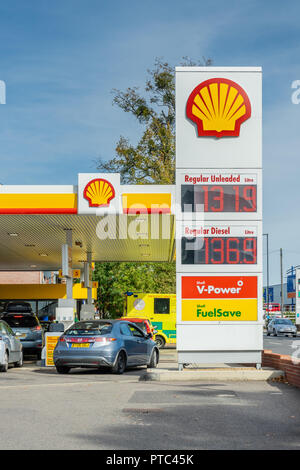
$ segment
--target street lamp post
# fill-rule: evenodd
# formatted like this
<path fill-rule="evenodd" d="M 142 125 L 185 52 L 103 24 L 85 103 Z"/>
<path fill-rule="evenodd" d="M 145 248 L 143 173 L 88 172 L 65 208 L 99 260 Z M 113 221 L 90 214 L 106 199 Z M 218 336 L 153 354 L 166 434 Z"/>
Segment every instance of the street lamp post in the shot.
<path fill-rule="evenodd" d="M 262 235 L 265 236 L 266 236 L 267 248 L 267 312 L 269 315 L 269 234 L 267 233 Z"/>

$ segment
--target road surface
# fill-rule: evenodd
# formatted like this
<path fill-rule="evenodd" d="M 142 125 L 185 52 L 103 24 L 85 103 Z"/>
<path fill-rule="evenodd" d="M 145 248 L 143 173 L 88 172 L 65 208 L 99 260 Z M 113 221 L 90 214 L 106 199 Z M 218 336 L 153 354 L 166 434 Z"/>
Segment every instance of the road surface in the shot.
<path fill-rule="evenodd" d="M 58 375 L 54 369 L 40 369 L 29 363 L 22 369 L 9 369 L 8 373 L 0 375 L 0 449 L 96 449 L 100 450 L 131 449 L 173 450 L 206 449 L 300 449 L 299 431 L 300 427 L 299 401 L 300 389 L 282 383 L 252 382 L 205 382 L 181 383 L 139 382 L 138 378 L 144 371 L 144 367 L 118 376 L 91 370 L 76 370 L 67 375 Z M 168 351 L 162 360 L 174 359 L 174 351 Z"/>

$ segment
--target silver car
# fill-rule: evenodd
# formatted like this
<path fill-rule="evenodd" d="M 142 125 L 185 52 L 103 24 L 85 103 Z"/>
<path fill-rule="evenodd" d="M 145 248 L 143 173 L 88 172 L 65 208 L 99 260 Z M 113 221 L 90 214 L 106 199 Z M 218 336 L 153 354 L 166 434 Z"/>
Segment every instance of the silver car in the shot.
<path fill-rule="evenodd" d="M 23 363 L 23 353 L 22 344 L 8 324 L 4 321 L 0 320 L 0 372 L 7 372 L 9 365 L 12 364 L 16 367 L 22 367 Z"/>
<path fill-rule="evenodd" d="M 272 334 L 275 336 L 281 335 L 280 334 L 288 336 L 289 334 L 296 338 L 297 334 L 297 329 L 290 319 L 278 318 L 271 320 L 268 325 L 267 332 L 267 336 L 271 336 L 269 335 Z"/>
<path fill-rule="evenodd" d="M 151 338 L 151 333 L 146 334 L 139 328 L 131 322 L 116 320 L 92 320 L 75 323 L 68 329 L 64 333 L 59 339 L 54 351 L 54 362 L 58 373 L 68 373 L 72 367 L 85 367 L 110 368 L 113 373 L 122 374 L 126 368 L 131 367 L 145 365 L 152 368 L 157 366 L 159 358 L 159 351 L 155 343 Z"/>

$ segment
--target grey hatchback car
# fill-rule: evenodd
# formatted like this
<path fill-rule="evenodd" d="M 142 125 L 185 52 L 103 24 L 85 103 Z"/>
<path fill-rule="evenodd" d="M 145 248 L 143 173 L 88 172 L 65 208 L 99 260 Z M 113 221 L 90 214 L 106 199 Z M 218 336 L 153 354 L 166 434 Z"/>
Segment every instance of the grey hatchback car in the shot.
<path fill-rule="evenodd" d="M 85 367 L 110 368 L 113 373 L 122 374 L 126 368 L 144 365 L 153 368 L 157 366 L 159 359 L 159 351 L 150 334 L 148 335 L 135 325 L 129 322 L 116 320 L 93 320 L 89 321 L 82 321 L 75 323 L 68 329 L 64 333 L 59 339 L 54 351 L 54 362 L 58 373 L 68 373 L 72 367 Z"/>
<path fill-rule="evenodd" d="M 22 343 L 24 353 L 37 355 L 38 359 L 40 359 L 43 346 L 44 346 L 44 333 L 38 319 L 35 315 L 28 313 L 5 313 L 2 318 L 12 329 L 16 335 Z"/>
<path fill-rule="evenodd" d="M 22 345 L 20 341 L 16 336 L 8 324 L 0 319 L 0 372 L 7 372 L 9 365 L 13 364 L 17 367 L 21 367 L 23 364 L 23 354 Z"/>
<path fill-rule="evenodd" d="M 271 336 L 269 335 L 272 334 L 275 336 L 281 335 L 280 334 L 288 336 L 290 334 L 295 337 L 297 336 L 297 328 L 292 322 L 290 319 L 281 318 L 277 318 L 272 320 L 271 320 L 268 325 L 267 332 L 267 336 Z"/>

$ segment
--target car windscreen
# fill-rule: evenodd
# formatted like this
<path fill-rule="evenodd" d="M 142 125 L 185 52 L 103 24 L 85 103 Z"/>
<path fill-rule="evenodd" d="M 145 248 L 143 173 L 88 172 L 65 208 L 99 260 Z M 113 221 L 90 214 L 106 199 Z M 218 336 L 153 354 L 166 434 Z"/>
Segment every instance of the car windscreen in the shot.
<path fill-rule="evenodd" d="M 15 302 L 17 303 L 11 303 L 7 305 L 6 310 L 8 312 L 32 312 L 32 309 L 30 304 L 24 303 L 19 303 Z"/>
<path fill-rule="evenodd" d="M 26 315 L 8 315 L 3 318 L 3 319 L 10 327 L 15 328 L 19 327 L 22 328 L 28 328 L 35 327 L 39 325 L 38 321 L 34 316 Z"/>
<path fill-rule="evenodd" d="M 134 324 L 138 327 L 145 333 L 147 333 L 147 329 L 145 323 L 141 322 L 131 322 Z"/>
<path fill-rule="evenodd" d="M 112 329 L 112 324 L 103 322 L 100 323 L 91 321 L 91 322 L 85 321 L 87 322 L 79 322 L 71 326 L 64 334 L 68 336 L 92 336 L 105 335 L 111 333 Z"/>
<path fill-rule="evenodd" d="M 293 325 L 292 321 L 288 319 L 278 319 L 280 320 L 276 320 L 275 323 L 276 324 L 291 325 Z"/>

